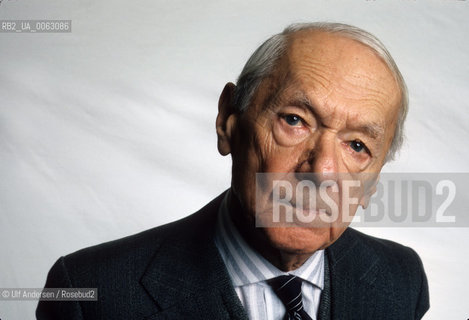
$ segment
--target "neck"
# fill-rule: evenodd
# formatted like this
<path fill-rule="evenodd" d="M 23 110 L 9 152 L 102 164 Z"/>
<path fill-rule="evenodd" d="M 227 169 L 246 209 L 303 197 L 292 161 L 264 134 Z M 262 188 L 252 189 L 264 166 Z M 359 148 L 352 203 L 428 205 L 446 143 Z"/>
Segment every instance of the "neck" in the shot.
<path fill-rule="evenodd" d="M 231 190 L 230 192 L 227 205 L 228 205 L 230 217 L 238 231 L 245 241 L 256 251 L 277 268 L 285 272 L 291 271 L 296 269 L 303 265 L 306 260 L 313 254 L 311 253 L 301 254 L 303 253 L 290 252 L 273 247 L 267 238 L 263 228 L 255 228 L 255 214 L 249 212 L 244 208 L 236 195 Z"/>

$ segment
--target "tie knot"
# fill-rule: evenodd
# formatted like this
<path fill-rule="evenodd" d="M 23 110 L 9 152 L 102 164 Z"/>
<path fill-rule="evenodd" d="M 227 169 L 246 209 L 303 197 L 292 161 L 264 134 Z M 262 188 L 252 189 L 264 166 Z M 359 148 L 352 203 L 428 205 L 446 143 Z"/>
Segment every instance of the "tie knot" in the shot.
<path fill-rule="evenodd" d="M 301 279 L 295 276 L 291 275 L 283 275 L 275 278 L 271 280 L 271 285 L 277 295 L 285 306 L 288 314 L 292 314 L 299 313 L 303 308 L 301 287 L 302 283 Z"/>

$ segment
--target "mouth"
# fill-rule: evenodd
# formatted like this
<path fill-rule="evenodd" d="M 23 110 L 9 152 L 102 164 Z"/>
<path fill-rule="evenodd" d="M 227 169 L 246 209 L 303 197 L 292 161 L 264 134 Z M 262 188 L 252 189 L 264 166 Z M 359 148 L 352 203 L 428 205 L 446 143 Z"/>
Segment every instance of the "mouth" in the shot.
<path fill-rule="evenodd" d="M 311 215 L 318 216 L 322 215 L 331 216 L 332 214 L 330 208 L 326 208 L 322 206 L 318 207 L 317 205 L 313 207 L 308 204 L 299 204 L 293 201 L 292 201 L 288 203 L 282 203 L 285 205 L 290 206 L 293 210 L 295 212 L 299 212 L 305 215 Z"/>
<path fill-rule="evenodd" d="M 266 214 L 265 219 L 271 219 L 272 223 L 271 226 L 294 227 L 317 228 L 321 228 L 330 224 L 332 217 L 330 209 L 328 209 L 309 206 L 288 202 L 290 203 L 273 203 L 273 207 L 269 210 L 265 211 Z M 280 207 L 284 207 L 281 210 Z"/>
<path fill-rule="evenodd" d="M 319 194 L 307 195 L 293 193 L 288 196 L 274 196 L 274 193 L 270 193 L 264 200 L 256 202 L 256 227 L 293 227 L 316 228 L 322 228 L 326 227 L 340 219 L 340 212 L 336 211 L 339 206 L 335 198 L 329 196 L 329 202 L 322 199 Z"/>

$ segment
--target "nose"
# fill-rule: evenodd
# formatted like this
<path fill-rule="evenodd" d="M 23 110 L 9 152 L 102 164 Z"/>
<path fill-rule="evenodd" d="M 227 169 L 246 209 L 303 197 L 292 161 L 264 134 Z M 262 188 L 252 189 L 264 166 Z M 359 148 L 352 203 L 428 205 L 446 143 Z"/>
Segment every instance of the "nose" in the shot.
<path fill-rule="evenodd" d="M 331 176 L 338 173 L 338 160 L 337 147 L 333 137 L 326 134 L 322 134 L 316 141 L 309 151 L 308 163 L 310 168 L 310 172 L 320 174 L 326 176 Z"/>
<path fill-rule="evenodd" d="M 300 165 L 300 174 L 296 174 L 297 180 L 309 180 L 317 187 L 323 190 L 318 189 L 319 194 L 317 194 L 317 204 L 318 208 L 328 208 L 332 209 L 329 204 L 326 204 L 326 200 L 323 196 L 321 192 L 326 191 L 329 196 L 335 203 L 339 203 L 338 196 L 339 198 L 339 189 L 338 185 L 339 179 L 339 162 L 340 150 L 337 144 L 336 135 L 332 132 L 321 132 L 321 135 L 316 136 L 314 140 L 308 142 L 305 151 L 306 160 Z"/>

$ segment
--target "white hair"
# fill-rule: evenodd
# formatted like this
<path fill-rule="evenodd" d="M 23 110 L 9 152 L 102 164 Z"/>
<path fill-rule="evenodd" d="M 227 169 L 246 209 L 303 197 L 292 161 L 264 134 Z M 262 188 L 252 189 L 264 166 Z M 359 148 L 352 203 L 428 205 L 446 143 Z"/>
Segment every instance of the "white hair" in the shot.
<path fill-rule="evenodd" d="M 317 22 L 315 23 L 305 23 L 293 24 L 284 29 L 283 32 L 272 36 L 256 49 L 247 62 L 238 78 L 234 98 L 236 108 L 240 111 L 246 110 L 263 79 L 271 75 L 277 62 L 281 59 L 287 48 L 288 36 L 296 32 L 304 30 L 320 31 L 330 33 L 335 33 L 354 40 L 367 46 L 373 50 L 385 63 L 392 73 L 401 91 L 401 99 L 399 113 L 393 140 L 386 156 L 386 161 L 393 160 L 397 152 L 402 146 L 404 138 L 404 130 L 403 126 L 408 110 L 408 91 L 404 80 L 394 60 L 388 51 L 378 38 L 366 31 L 357 27 L 345 24 L 337 23 Z"/>

